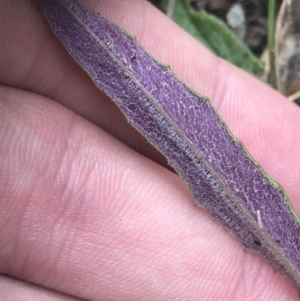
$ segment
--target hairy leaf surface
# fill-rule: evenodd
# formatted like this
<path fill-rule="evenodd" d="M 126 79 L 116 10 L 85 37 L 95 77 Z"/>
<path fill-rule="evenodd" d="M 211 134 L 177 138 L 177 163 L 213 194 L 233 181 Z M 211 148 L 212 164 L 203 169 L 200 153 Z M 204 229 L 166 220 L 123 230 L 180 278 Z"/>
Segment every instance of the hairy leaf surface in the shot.
<path fill-rule="evenodd" d="M 281 186 L 269 178 L 256 162 L 251 157 L 241 143 L 233 136 L 208 99 L 199 95 L 190 89 L 173 74 L 169 67 L 161 64 L 150 56 L 136 41 L 136 39 L 98 15 L 76 0 L 36 0 L 47 17 L 54 32 L 61 40 L 68 51 L 80 66 L 88 73 L 95 84 L 115 101 L 131 124 L 167 157 L 169 163 L 178 173 L 188 186 L 194 198 L 195 203 L 208 211 L 242 242 L 244 247 L 258 254 L 284 275 L 300 290 L 300 230 L 298 218 Z"/>

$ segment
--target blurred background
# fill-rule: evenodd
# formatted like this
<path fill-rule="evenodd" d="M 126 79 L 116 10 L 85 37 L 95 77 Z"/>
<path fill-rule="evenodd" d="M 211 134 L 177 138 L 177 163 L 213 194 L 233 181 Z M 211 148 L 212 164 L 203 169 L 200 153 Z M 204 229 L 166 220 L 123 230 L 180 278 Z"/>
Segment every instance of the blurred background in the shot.
<path fill-rule="evenodd" d="M 278 90 L 292 101 L 299 102 L 300 96 L 300 0 L 295 0 L 149 0 L 175 22 L 217 55 L 227 60 L 255 76 Z"/>

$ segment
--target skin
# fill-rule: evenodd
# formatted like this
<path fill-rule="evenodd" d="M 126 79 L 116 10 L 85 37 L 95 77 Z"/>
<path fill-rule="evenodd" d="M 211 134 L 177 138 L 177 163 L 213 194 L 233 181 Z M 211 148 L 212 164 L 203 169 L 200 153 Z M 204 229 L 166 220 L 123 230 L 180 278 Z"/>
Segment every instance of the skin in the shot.
<path fill-rule="evenodd" d="M 244 250 L 239 242 L 229 234 L 203 210 L 194 207 L 191 196 L 179 177 L 166 167 L 166 160 L 129 125 L 113 103 L 94 87 L 87 76 L 72 60 L 51 32 L 36 6 L 30 0 L 0 1 L 0 196 L 0 300 L 46 300 L 55 301 L 84 299 L 96 301 L 109 300 L 281 300 L 299 300 L 297 291 L 280 275 L 255 255 Z M 300 155 L 300 110 L 282 96 L 251 76 L 216 57 L 148 3 L 140 0 L 94 0 L 86 3 L 104 16 L 137 37 L 139 41 L 154 57 L 171 66 L 178 76 L 196 91 L 209 97 L 234 134 L 244 143 L 253 156 L 272 178 L 280 182 L 289 196 L 296 211 L 300 213 Z"/>

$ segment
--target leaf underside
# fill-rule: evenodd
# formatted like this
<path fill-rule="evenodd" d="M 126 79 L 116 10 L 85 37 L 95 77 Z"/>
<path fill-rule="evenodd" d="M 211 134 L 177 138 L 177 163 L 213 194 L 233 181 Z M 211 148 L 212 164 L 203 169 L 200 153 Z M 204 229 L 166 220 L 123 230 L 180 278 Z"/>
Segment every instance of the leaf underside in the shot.
<path fill-rule="evenodd" d="M 165 155 L 169 163 L 183 179 L 189 188 L 196 205 L 204 208 L 242 242 L 244 247 L 258 254 L 293 283 L 300 291 L 300 229 L 298 219 L 285 193 L 280 185 L 268 177 L 258 164 L 254 161 L 238 139 L 233 136 L 208 99 L 199 95 L 190 89 L 176 77 L 168 66 L 163 65 L 154 59 L 137 43 L 135 38 L 129 35 L 115 25 L 104 19 L 76 0 L 36 0 L 46 16 L 52 29 L 78 64 L 87 72 L 96 85 L 110 97 L 120 108 L 129 122 L 152 144 Z"/>

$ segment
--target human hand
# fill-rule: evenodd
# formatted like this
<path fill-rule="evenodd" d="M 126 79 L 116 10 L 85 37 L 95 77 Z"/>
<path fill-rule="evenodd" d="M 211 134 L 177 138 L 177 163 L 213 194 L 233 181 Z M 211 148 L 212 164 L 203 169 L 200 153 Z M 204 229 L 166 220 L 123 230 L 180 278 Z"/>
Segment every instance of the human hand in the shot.
<path fill-rule="evenodd" d="M 132 129 L 112 102 L 94 87 L 87 75 L 75 64 L 51 32 L 38 10 L 30 0 L 24 1 L 2 1 L 0 36 L 2 48 L 0 52 L 0 96 L 0 192 L 2 197 L 0 204 L 0 272 L 15 279 L 0 278 L 0 298 L 12 300 L 67 300 L 66 294 L 90 300 L 298 300 L 297 292 L 288 282 L 254 254 L 244 251 L 241 245 L 204 211 L 194 207 L 187 189 L 177 175 L 164 168 L 165 160 L 141 137 Z M 139 0 L 130 1 L 113 0 L 109 1 L 89 1 L 90 5 L 104 16 L 134 35 L 145 48 L 162 62 L 169 64 L 176 74 L 195 90 L 210 98 L 232 131 L 247 147 L 253 156 L 271 176 L 282 184 L 299 213 L 299 176 L 297 151 L 300 143 L 299 124 L 299 109 L 272 90 L 243 72 L 214 56 L 146 2 Z M 17 278 L 30 284 L 19 283 Z M 54 294 L 55 289 L 63 294 Z"/>

